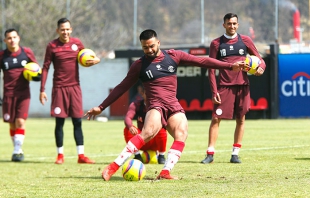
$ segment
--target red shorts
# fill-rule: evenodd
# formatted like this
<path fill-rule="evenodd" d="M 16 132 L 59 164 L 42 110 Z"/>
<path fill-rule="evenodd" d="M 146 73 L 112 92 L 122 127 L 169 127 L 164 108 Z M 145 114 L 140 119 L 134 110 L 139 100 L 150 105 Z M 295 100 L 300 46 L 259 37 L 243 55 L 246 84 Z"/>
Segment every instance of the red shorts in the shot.
<path fill-rule="evenodd" d="M 152 150 L 155 151 L 164 152 L 166 151 L 167 135 L 166 129 L 162 128 L 158 133 L 157 135 L 144 145 L 139 149 L 144 151 L 148 150 Z M 126 143 L 133 137 L 134 137 L 134 135 L 130 133 L 129 129 L 126 126 L 124 129 L 124 136 Z M 138 131 L 139 135 L 141 132 L 141 131 L 139 128 Z"/>
<path fill-rule="evenodd" d="M 21 118 L 26 120 L 28 118 L 28 114 L 30 103 L 30 97 L 28 96 L 21 96 L 15 97 L 11 96 L 4 96 L 3 101 L 2 107 L 3 113 L 3 121 L 5 122 L 14 123 L 16 119 L 17 118 Z"/>
<path fill-rule="evenodd" d="M 51 116 L 55 117 L 64 118 L 71 117 L 75 118 L 79 118 L 83 117 L 82 96 L 81 87 L 78 85 L 75 86 L 61 87 L 53 87 L 52 92 L 52 93 Z"/>
<path fill-rule="evenodd" d="M 168 106 L 169 105 L 164 106 L 159 104 L 153 104 L 148 107 L 148 112 L 151 109 L 155 109 L 159 111 L 161 114 L 161 119 L 163 127 L 165 127 L 167 126 L 167 122 L 170 117 L 175 114 L 180 112 L 185 113 L 184 109 L 182 107 L 179 103 L 180 102 L 177 102 L 173 103 Z"/>
<path fill-rule="evenodd" d="M 249 86 L 239 85 L 235 85 L 237 86 L 220 86 L 218 89 L 218 93 L 220 94 L 221 100 L 221 104 L 216 105 L 215 103 L 214 107 L 213 112 L 213 117 L 215 117 L 223 119 L 241 118 L 249 111 L 250 105 L 250 91 Z"/>

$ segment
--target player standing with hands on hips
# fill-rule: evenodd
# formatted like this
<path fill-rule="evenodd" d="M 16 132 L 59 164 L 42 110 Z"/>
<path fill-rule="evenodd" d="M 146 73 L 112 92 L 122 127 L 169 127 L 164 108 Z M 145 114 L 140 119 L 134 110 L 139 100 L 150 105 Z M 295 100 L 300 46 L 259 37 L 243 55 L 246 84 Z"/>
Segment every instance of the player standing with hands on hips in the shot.
<path fill-rule="evenodd" d="M 57 150 L 58 155 L 55 164 L 62 164 L 64 161 L 64 157 L 63 138 L 64 134 L 63 129 L 65 118 L 71 117 L 74 128 L 74 135 L 78 156 L 78 163 L 84 163 L 93 164 L 95 162 L 84 155 L 84 139 L 82 131 L 82 119 L 83 115 L 82 100 L 82 94 L 79 81 L 79 67 L 77 59 L 77 56 L 80 50 L 84 49 L 84 46 L 78 38 L 70 37 L 72 30 L 71 24 L 69 20 L 65 18 L 60 18 L 57 23 L 57 27 L 56 31 L 59 36 L 57 39 L 53 40 L 47 45 L 43 67 L 42 72 L 42 78 L 40 92 L 40 102 L 44 105 L 47 100 L 47 96 L 45 92 L 45 85 L 47 78 L 49 68 L 51 63 L 53 63 L 54 69 L 52 95 L 51 112 L 51 116 L 55 117 L 56 123 L 55 130 L 55 134 Z M 97 56 L 92 59 L 87 61 L 87 66 L 91 66 L 100 62 L 101 61 Z"/>
<path fill-rule="evenodd" d="M 93 119 L 116 100 L 140 79 L 144 87 L 147 99 L 147 112 L 145 118 L 144 125 L 141 133 L 131 138 L 119 156 L 109 165 L 102 171 L 102 178 L 106 181 L 110 180 L 111 176 L 119 169 L 131 155 L 139 150 L 144 144 L 148 142 L 159 132 L 162 127 L 166 128 L 174 140 L 170 149 L 168 152 L 167 159 L 164 166 L 157 179 L 177 179 L 169 174 L 178 161 L 184 148 L 187 135 L 188 123 L 183 109 L 176 98 L 177 84 L 177 68 L 179 64 L 186 65 L 194 65 L 206 68 L 218 68 L 239 71 L 245 67 L 244 62 L 229 63 L 223 62 L 207 57 L 196 57 L 180 50 L 160 50 L 160 42 L 154 30 L 149 29 L 144 31 L 140 35 L 140 41 L 142 49 L 145 55 L 132 64 L 126 76 L 120 84 L 116 86 L 106 99 L 98 106 L 94 107 L 84 114 L 89 119 Z"/>
<path fill-rule="evenodd" d="M 249 111 L 250 105 L 250 89 L 249 85 L 250 83 L 246 72 L 242 71 L 236 72 L 220 69 L 219 72 L 219 85 L 217 86 L 215 74 L 215 69 L 209 69 L 209 78 L 214 106 L 212 120 L 209 129 L 209 141 L 206 158 L 200 162 L 205 164 L 212 163 L 214 159 L 213 156 L 215 152 L 215 143 L 218 136 L 219 126 L 222 119 L 232 119 L 234 116 L 236 120 L 236 126 L 234 134 L 234 140 L 231 159 L 230 160 L 231 163 L 242 163 L 238 157 L 244 132 L 245 118 L 246 113 Z M 238 16 L 233 13 L 227 13 L 223 19 L 224 21 L 223 26 L 226 30 L 225 34 L 211 42 L 210 47 L 210 52 L 209 57 L 218 59 L 223 62 L 232 62 L 245 60 L 247 54 L 254 55 L 260 58 L 261 62 L 255 74 L 254 75 L 259 76 L 263 74 L 266 67 L 264 60 L 262 59 L 253 42 L 248 36 L 237 34 L 238 24 Z"/>
<path fill-rule="evenodd" d="M 24 160 L 24 154 L 22 148 L 25 136 L 25 129 L 26 121 L 28 114 L 30 103 L 30 90 L 29 81 L 24 78 L 23 73 L 24 67 L 27 63 L 32 62 L 37 63 L 35 56 L 31 49 L 26 47 L 22 47 L 19 45 L 20 41 L 20 37 L 16 29 L 7 29 L 4 34 L 4 41 L 7 45 L 7 49 L 0 51 L 0 60 L 1 68 L 3 72 L 3 91 L 4 95 L 2 107 L 3 109 L 3 121 L 9 123 L 10 129 L 10 135 L 13 142 L 14 148 L 11 160 L 15 162 L 19 162 Z M 35 81 L 40 81 L 40 77 L 32 79 Z"/>

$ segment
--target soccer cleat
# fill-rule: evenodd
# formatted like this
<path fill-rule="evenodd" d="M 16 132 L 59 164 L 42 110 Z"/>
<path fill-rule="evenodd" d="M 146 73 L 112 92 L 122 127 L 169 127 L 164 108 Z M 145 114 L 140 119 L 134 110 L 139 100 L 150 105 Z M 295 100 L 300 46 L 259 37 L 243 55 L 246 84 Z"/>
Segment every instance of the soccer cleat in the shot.
<path fill-rule="evenodd" d="M 89 159 L 88 157 L 84 156 L 83 157 L 79 157 L 78 159 L 78 163 L 93 164 L 95 164 L 95 161 Z"/>
<path fill-rule="evenodd" d="M 214 155 L 208 154 L 207 155 L 205 159 L 200 162 L 204 164 L 212 163 L 214 159 L 213 156 Z"/>
<path fill-rule="evenodd" d="M 143 162 L 143 160 L 141 154 L 135 154 L 134 158 L 132 158 L 140 161 Z"/>
<path fill-rule="evenodd" d="M 119 165 L 118 167 L 114 162 L 110 164 L 103 170 L 102 175 L 103 180 L 108 181 L 109 181 L 112 175 L 115 174 L 119 167 Z"/>
<path fill-rule="evenodd" d="M 230 161 L 232 163 L 241 163 L 241 162 L 238 157 L 238 155 L 232 155 Z"/>
<path fill-rule="evenodd" d="M 64 155 L 62 154 L 58 154 L 57 158 L 55 162 L 55 164 L 63 164 L 64 162 Z"/>
<path fill-rule="evenodd" d="M 158 164 L 165 164 L 165 162 L 166 160 L 164 155 L 158 155 Z"/>
<path fill-rule="evenodd" d="M 163 179 L 172 180 L 176 180 L 179 178 L 170 175 L 170 172 L 166 170 L 162 170 L 160 174 L 158 175 L 156 179 L 159 180 Z"/>
<path fill-rule="evenodd" d="M 24 160 L 24 154 L 22 153 L 18 153 L 20 154 L 14 154 L 12 155 L 12 159 L 11 160 L 15 162 L 20 162 Z"/>

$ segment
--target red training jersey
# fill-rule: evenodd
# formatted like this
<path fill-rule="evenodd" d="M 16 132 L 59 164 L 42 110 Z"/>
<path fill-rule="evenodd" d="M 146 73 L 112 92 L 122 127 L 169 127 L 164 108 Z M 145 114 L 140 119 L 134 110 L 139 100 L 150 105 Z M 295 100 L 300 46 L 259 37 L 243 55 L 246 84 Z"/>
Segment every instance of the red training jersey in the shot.
<path fill-rule="evenodd" d="M 47 78 L 48 71 L 52 62 L 54 67 L 53 82 L 53 87 L 61 87 L 79 85 L 79 68 L 77 58 L 77 56 L 80 50 L 84 49 L 84 46 L 81 41 L 77 38 L 71 37 L 68 43 L 63 43 L 58 39 L 53 40 L 47 45 L 46 50 L 44 62 L 42 71 L 41 82 L 41 86 L 40 91 L 43 92 L 45 91 L 45 85 Z"/>
<path fill-rule="evenodd" d="M 220 69 L 219 72 L 219 84 L 222 85 L 226 86 L 239 85 L 249 85 L 249 80 L 246 72 L 241 71 L 237 72 L 230 71 L 228 70 Z M 230 44 L 234 44 L 238 42 L 238 34 L 236 34 L 236 36 L 232 38 L 228 38 L 224 35 L 213 40 L 210 45 L 210 52 L 209 57 L 213 58 L 217 58 L 219 52 L 220 40 L 221 37 L 223 38 L 223 43 Z M 247 49 L 247 53 L 251 55 L 254 55 L 260 58 L 261 62 L 260 66 L 259 67 L 263 68 L 265 71 L 266 65 L 259 53 L 250 37 L 243 35 L 239 34 L 241 38 L 243 43 L 245 44 Z M 215 97 L 217 92 L 217 87 L 215 74 L 215 70 L 213 69 L 209 69 L 208 72 L 211 90 L 213 97 Z M 226 62 L 233 62 L 246 60 L 244 56 L 228 56 L 226 57 L 221 59 L 221 61 Z"/>
<path fill-rule="evenodd" d="M 20 47 L 18 51 L 16 52 L 11 52 L 7 49 L 3 50 L 0 51 L 0 60 L 1 68 L 3 72 L 3 88 L 4 96 L 27 96 L 27 94 L 30 98 L 30 94 L 29 81 L 24 78 L 23 73 L 24 67 L 27 63 L 32 62 L 38 63 L 33 52 L 30 48 L 26 47 Z M 8 60 L 12 60 L 9 62 L 4 62 L 4 59 Z"/>

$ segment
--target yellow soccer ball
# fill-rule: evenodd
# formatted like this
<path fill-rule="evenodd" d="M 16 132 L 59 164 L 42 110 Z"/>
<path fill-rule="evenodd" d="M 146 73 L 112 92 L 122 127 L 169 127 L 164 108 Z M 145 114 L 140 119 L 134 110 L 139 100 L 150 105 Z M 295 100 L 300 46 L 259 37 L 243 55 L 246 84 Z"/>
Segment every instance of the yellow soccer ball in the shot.
<path fill-rule="evenodd" d="M 158 164 L 157 155 L 156 151 L 150 150 L 146 150 L 148 151 L 143 151 L 141 156 L 144 164 L 157 164 L 157 162 Z"/>
<path fill-rule="evenodd" d="M 135 159 L 130 159 L 132 160 L 128 160 L 123 164 L 122 169 L 122 174 L 124 179 L 128 181 L 139 181 L 143 179 L 146 173 L 146 169 L 144 164 L 140 161 Z"/>
<path fill-rule="evenodd" d="M 79 64 L 85 67 L 87 67 L 86 62 L 88 60 L 94 59 L 95 55 L 96 56 L 94 52 L 95 51 L 93 51 L 90 49 L 83 49 L 78 53 L 78 57 L 77 57 Z"/>
<path fill-rule="evenodd" d="M 41 78 L 42 69 L 40 67 L 37 63 L 33 62 L 30 62 L 28 63 L 24 66 L 23 75 L 26 80 L 31 81 L 36 80 L 34 81 L 39 81 Z"/>
<path fill-rule="evenodd" d="M 257 56 L 251 55 L 252 56 L 247 56 L 245 62 L 248 66 L 249 64 L 250 69 L 246 72 L 250 74 L 255 74 L 259 65 L 260 65 L 261 61 Z"/>

